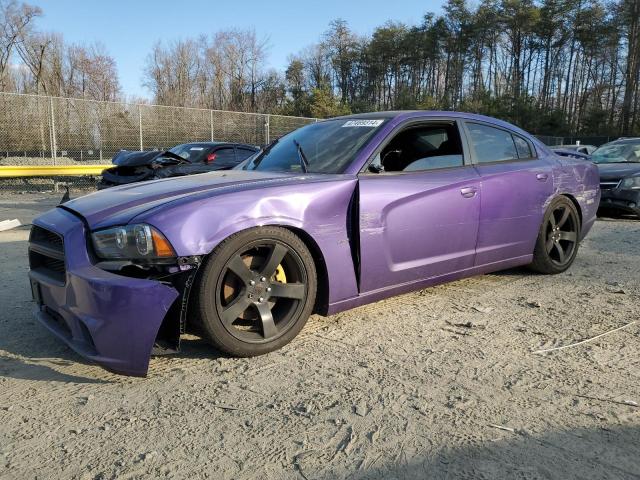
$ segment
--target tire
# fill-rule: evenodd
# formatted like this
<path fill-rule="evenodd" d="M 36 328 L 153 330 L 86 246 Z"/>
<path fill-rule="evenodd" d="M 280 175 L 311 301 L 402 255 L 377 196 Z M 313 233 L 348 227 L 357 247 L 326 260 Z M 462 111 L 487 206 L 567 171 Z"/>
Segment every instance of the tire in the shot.
<path fill-rule="evenodd" d="M 537 238 L 532 262 L 529 267 L 535 271 L 545 274 L 557 274 L 566 271 L 572 264 L 577 254 L 579 246 L 579 238 L 581 226 L 578 211 L 573 202 L 566 197 L 558 197 L 551 202 L 544 216 Z"/>
<path fill-rule="evenodd" d="M 314 307 L 317 288 L 317 278 L 314 260 L 309 250 L 301 239 L 289 230 L 278 227 L 259 227 L 240 232 L 224 240 L 212 253 L 204 264 L 194 297 L 196 331 L 217 348 L 233 356 L 245 357 L 261 355 L 280 348 L 290 342 L 305 325 Z"/>

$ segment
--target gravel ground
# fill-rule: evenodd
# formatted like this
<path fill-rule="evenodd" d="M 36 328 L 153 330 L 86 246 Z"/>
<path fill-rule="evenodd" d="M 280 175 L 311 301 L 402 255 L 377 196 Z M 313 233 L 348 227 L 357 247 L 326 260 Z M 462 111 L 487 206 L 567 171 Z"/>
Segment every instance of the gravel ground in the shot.
<path fill-rule="evenodd" d="M 313 479 L 362 478 L 477 478 L 640 479 L 640 324 L 635 324 L 582 345 L 544 354 L 533 354 L 534 350 L 565 345 L 603 333 L 638 319 L 640 311 L 640 221 L 598 221 L 569 272 L 556 276 L 539 276 L 522 269 L 477 277 L 397 297 L 327 318 L 313 317 L 298 338 L 281 350 L 252 360 L 224 357 L 196 338 L 187 338 L 181 355 L 153 358 L 147 379 L 116 376 L 85 362 L 32 321 L 26 254 L 27 228 L 0 233 L 0 258 L 4 271 L 0 286 L 0 478 L 74 478 L 91 479 L 159 477 Z M 0 196 L 0 219 L 17 217 L 27 223 L 35 214 L 57 203 L 58 196 Z"/>

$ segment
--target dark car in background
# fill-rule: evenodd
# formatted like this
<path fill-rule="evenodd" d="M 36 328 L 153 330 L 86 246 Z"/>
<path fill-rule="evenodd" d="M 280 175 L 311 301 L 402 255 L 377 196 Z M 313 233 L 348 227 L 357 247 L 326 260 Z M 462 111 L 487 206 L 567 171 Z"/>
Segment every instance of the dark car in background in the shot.
<path fill-rule="evenodd" d="M 574 158 L 576 159 L 588 161 L 590 160 L 590 155 L 579 152 L 577 150 L 569 149 L 561 147 L 554 147 L 552 150 L 555 154 L 564 157 Z"/>
<path fill-rule="evenodd" d="M 576 152 L 585 155 L 590 155 L 598 148 L 593 145 L 572 144 L 570 145 L 561 145 L 557 147 L 559 149 L 568 150 Z"/>
<path fill-rule="evenodd" d="M 102 178 L 98 185 L 98 189 L 148 180 L 204 173 L 210 171 L 231 169 L 259 151 L 259 147 L 246 144 L 219 142 L 196 142 L 181 144 L 165 151 L 120 151 L 112 159 L 113 167 L 106 169 L 102 172 Z"/>
<path fill-rule="evenodd" d="M 591 159 L 598 167 L 600 175 L 601 199 L 599 213 L 603 215 L 614 214 L 632 214 L 640 217 L 640 137 L 638 138 L 623 138 L 603 145 L 593 152 Z"/>

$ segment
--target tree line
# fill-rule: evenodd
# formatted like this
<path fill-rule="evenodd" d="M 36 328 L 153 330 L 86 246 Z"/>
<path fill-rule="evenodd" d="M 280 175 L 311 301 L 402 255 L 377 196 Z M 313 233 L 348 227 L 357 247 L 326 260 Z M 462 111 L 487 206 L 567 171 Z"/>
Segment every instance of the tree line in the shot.
<path fill-rule="evenodd" d="M 68 44 L 60 33 L 39 31 L 35 26 L 36 21 L 42 14 L 42 10 L 38 7 L 12 0 L 0 0 L 0 91 L 28 93 L 67 97 L 77 97 L 98 100 L 113 101 L 120 98 L 121 91 L 118 79 L 116 63 L 101 44 L 85 45 Z"/>
<path fill-rule="evenodd" d="M 444 6 L 442 15 L 426 14 L 417 25 L 389 22 L 375 29 L 370 37 L 356 35 L 342 19 L 334 21 L 318 43 L 293 56 L 285 73 L 288 97 L 283 108 L 293 114 L 329 114 L 394 109 L 436 109 L 478 112 L 505 119 L 539 134 L 562 135 L 623 135 L 640 134 L 640 0 L 624 0 L 605 2 L 598 0 L 482 0 L 476 7 L 464 0 L 449 0 Z"/>
<path fill-rule="evenodd" d="M 144 84 L 151 92 L 155 104 L 319 117 L 376 110 L 401 109 L 434 109 L 479 112 L 511 121 L 537 134 L 562 135 L 640 135 L 640 0 L 481 0 L 479 4 L 464 0 L 447 0 L 441 14 L 427 13 L 413 25 L 389 21 L 375 29 L 371 35 L 359 35 L 342 19 L 333 20 L 317 42 L 292 55 L 283 72 L 268 67 L 269 42 L 251 30 L 230 29 L 168 43 L 156 42 L 144 65 Z M 0 90 L 111 100 L 122 98 L 115 62 L 99 44 L 90 47 L 66 44 L 60 34 L 39 32 L 34 26 L 41 9 L 14 1 L 0 0 Z"/>

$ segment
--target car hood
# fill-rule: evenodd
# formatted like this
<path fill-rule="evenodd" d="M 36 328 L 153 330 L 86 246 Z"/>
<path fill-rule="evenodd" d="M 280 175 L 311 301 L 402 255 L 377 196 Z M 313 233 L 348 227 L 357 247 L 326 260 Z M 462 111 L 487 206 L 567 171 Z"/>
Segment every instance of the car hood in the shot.
<path fill-rule="evenodd" d="M 178 160 L 182 158 L 168 151 L 130 151 L 122 150 L 115 155 L 112 160 L 112 163 L 117 166 L 123 166 L 134 167 L 146 165 L 150 165 L 153 160 L 162 156 L 175 158 Z"/>
<path fill-rule="evenodd" d="M 601 164 L 596 164 L 599 170 L 601 180 L 615 179 L 615 180 L 635 174 L 640 173 L 640 163 L 599 163 Z"/>
<path fill-rule="evenodd" d="M 331 175 L 300 175 L 277 172 L 262 172 L 238 170 L 228 170 L 181 177 L 157 180 L 121 186 L 99 191 L 67 202 L 60 206 L 83 217 L 91 229 L 129 223 L 133 218 L 150 209 L 157 207 L 163 207 L 170 203 L 193 196 L 213 195 L 250 189 L 257 189 L 284 183 L 298 183 L 320 178 L 335 177 Z"/>

